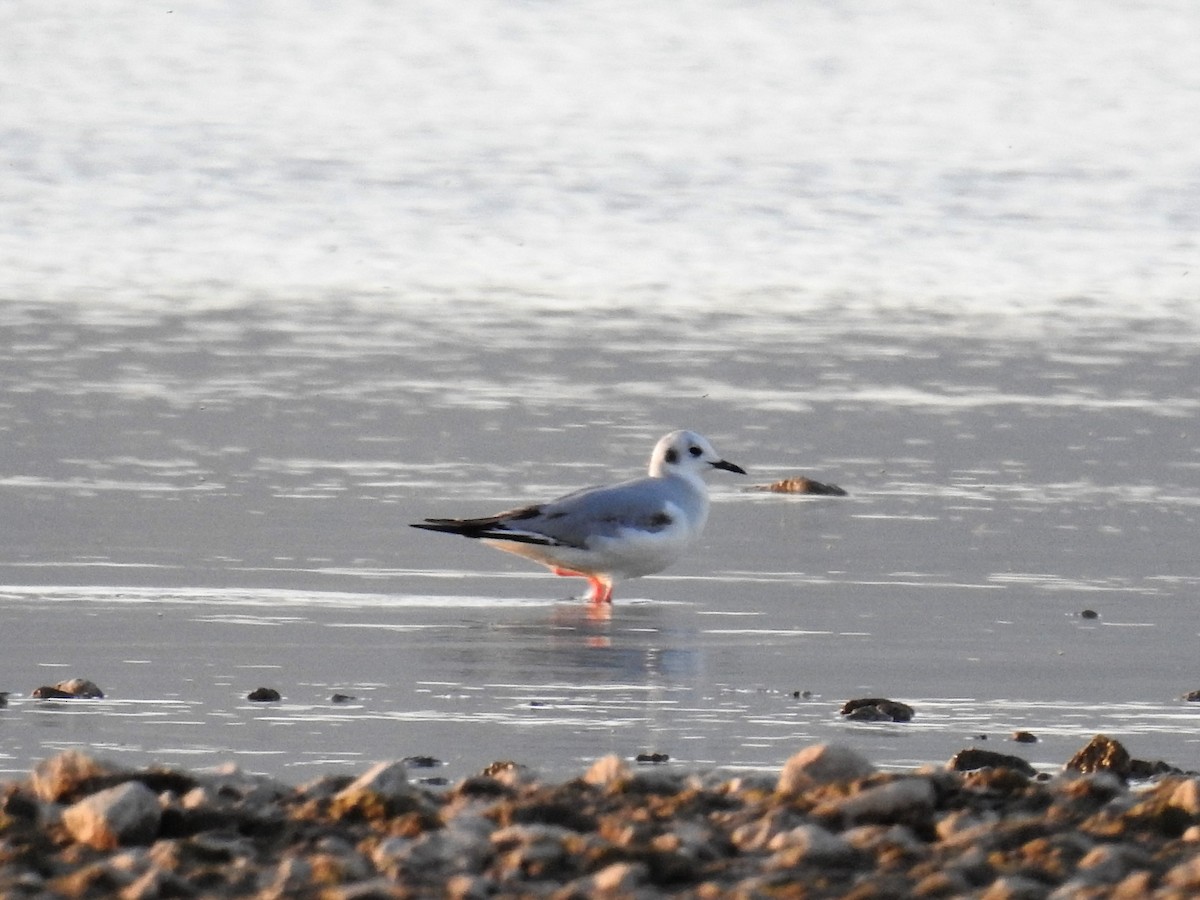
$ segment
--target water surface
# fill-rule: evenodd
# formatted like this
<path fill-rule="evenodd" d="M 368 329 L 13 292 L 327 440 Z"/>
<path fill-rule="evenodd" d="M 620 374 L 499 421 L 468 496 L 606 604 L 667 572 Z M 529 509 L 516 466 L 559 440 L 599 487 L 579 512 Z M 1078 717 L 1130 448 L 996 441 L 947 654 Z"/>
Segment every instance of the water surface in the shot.
<path fill-rule="evenodd" d="M 704 1 L 686 16 L 630 4 L 223 4 L 168 10 L 116 0 L 70 11 L 18 1 L 0 9 L 0 165 L 0 688 L 14 693 L 0 717 L 0 770 L 15 774 L 63 747 L 89 747 L 128 761 L 208 765 L 229 759 L 292 779 L 403 755 L 435 755 L 454 778 L 508 756 L 560 775 L 603 753 L 665 752 L 680 766 L 773 767 L 812 740 L 844 740 L 893 768 L 944 760 L 966 744 L 1018 751 L 1051 768 L 1100 730 L 1122 739 L 1135 754 L 1197 769 L 1197 707 L 1178 699 L 1195 684 L 1200 347 L 1197 19 L 1190 3 L 1040 3 L 982 9 Z M 700 429 L 751 477 L 715 474 L 709 531 L 691 554 L 664 574 L 621 586 L 610 620 L 590 618 L 574 584 L 482 547 L 405 527 L 422 516 L 484 513 L 642 471 L 656 438 L 677 426 Z M 917 708 L 909 725 L 851 725 L 836 714 L 845 699 L 887 695 Z M 843 485 L 847 499 L 817 499 L 744 492 L 742 486 L 799 474 Z M 109 696 L 98 702 L 37 703 L 33 688 L 77 675 L 95 679 Z M 245 701 L 259 684 L 282 691 L 278 705 Z M 1018 727 L 1043 737 L 1033 746 L 1005 742 Z"/>

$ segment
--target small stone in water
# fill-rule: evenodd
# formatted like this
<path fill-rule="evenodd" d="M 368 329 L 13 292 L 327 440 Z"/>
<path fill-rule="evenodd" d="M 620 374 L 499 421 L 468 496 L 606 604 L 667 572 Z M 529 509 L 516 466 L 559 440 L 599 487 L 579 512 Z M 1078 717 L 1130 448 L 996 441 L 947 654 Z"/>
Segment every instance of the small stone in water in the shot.
<path fill-rule="evenodd" d="M 658 764 L 667 762 L 670 758 L 668 754 L 657 752 L 651 753 L 639 753 L 635 758 L 636 762 L 641 763 Z"/>
<path fill-rule="evenodd" d="M 330 702 L 337 704 L 338 703 L 347 703 L 356 700 L 357 698 L 351 695 L 340 693 L 334 693 L 330 698 Z"/>
<path fill-rule="evenodd" d="M 416 768 L 433 768 L 443 765 L 442 761 L 431 756 L 419 755 L 405 757 L 403 760 L 409 767 Z"/>
<path fill-rule="evenodd" d="M 1185 701 L 1192 702 L 1200 702 L 1200 690 L 1193 690 L 1186 694 L 1183 698 Z"/>
<path fill-rule="evenodd" d="M 271 702 L 281 700 L 281 694 L 276 690 L 271 688 L 259 687 L 247 695 L 247 699 L 254 702 Z"/>
<path fill-rule="evenodd" d="M 806 699 L 804 700 L 812 699 L 814 695 L 811 690 L 795 690 L 792 695 L 794 699 Z"/>
<path fill-rule="evenodd" d="M 1080 617 L 1084 619 L 1092 620 L 1100 618 L 1098 612 L 1089 608 L 1090 609 L 1085 609 L 1080 612 Z"/>
<path fill-rule="evenodd" d="M 1039 740 L 1037 736 L 1028 731 L 1018 730 L 1013 733 L 1012 740 L 1019 743 L 1035 743 Z"/>
<path fill-rule="evenodd" d="M 851 719 L 862 721 L 882 721 L 905 722 L 910 721 L 914 715 L 914 711 L 910 705 L 884 698 L 864 698 L 847 701 L 841 709 L 841 715 Z"/>
<path fill-rule="evenodd" d="M 1020 757 L 974 748 L 969 748 L 960 751 L 946 764 L 949 769 L 956 771 L 970 771 L 986 768 L 1002 768 L 1011 769 L 1031 777 L 1037 772 L 1029 762 Z"/>

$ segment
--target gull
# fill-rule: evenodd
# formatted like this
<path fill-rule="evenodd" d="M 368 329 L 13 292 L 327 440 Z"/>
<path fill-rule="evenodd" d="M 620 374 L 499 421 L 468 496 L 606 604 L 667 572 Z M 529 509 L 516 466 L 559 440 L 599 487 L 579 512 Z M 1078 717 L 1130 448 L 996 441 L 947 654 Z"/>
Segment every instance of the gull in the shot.
<path fill-rule="evenodd" d="M 594 604 L 610 603 L 615 582 L 659 572 L 677 559 L 701 534 L 708 516 L 709 495 L 701 473 L 713 468 L 746 475 L 743 468 L 720 457 L 706 438 L 692 431 L 678 430 L 661 437 L 651 453 L 648 476 L 615 484 L 581 489 L 545 503 L 527 506 L 480 518 L 466 519 L 432 518 L 411 525 L 416 528 L 461 535 L 540 563 L 557 575 L 587 578 L 590 588 L 588 599 Z"/>

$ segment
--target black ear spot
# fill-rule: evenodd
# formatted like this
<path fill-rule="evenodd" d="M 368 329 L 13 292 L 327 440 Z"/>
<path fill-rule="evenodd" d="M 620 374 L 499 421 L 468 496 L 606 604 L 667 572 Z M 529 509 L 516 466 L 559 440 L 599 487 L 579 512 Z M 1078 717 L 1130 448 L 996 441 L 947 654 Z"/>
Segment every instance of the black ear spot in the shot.
<path fill-rule="evenodd" d="M 689 452 L 692 457 L 698 457 L 702 455 L 703 451 L 700 447 L 694 445 L 689 448 Z"/>
<path fill-rule="evenodd" d="M 677 463 L 679 459 L 678 452 L 673 448 L 667 450 L 664 458 L 667 463 L 672 465 Z"/>

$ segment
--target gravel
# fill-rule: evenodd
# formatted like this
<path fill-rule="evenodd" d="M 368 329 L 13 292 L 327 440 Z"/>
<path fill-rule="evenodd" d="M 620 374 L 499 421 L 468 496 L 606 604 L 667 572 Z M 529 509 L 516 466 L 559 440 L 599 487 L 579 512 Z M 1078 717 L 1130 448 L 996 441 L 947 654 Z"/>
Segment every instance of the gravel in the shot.
<path fill-rule="evenodd" d="M 1172 770 L 1138 780 L 1120 743 L 1099 735 L 1058 773 L 1038 773 L 1004 763 L 965 770 L 962 762 L 907 772 L 881 772 L 850 748 L 820 745 L 801 749 L 775 774 L 739 775 L 644 766 L 606 756 L 571 781 L 543 782 L 527 767 L 504 763 L 441 789 L 410 782 L 404 761 L 381 762 L 356 777 L 326 776 L 297 787 L 229 767 L 203 773 L 161 768 L 127 769 L 73 750 L 43 761 L 27 779 L 0 784 L 0 896 L 87 898 L 247 897 L 346 900 L 404 897 L 696 897 L 938 897 L 1019 898 L 1186 897 L 1200 893 L 1200 778 Z"/>

